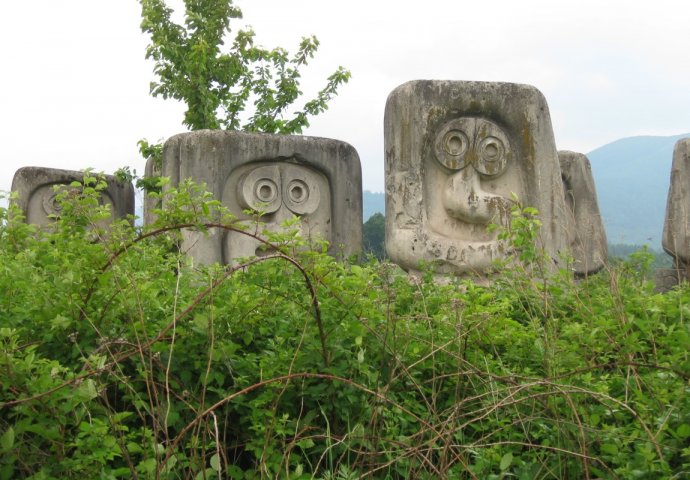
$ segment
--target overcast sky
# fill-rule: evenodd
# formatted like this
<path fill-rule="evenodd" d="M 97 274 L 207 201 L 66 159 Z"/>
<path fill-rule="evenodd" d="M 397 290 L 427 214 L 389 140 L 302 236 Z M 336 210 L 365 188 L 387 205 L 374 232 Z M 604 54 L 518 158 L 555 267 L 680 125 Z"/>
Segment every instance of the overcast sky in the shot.
<path fill-rule="evenodd" d="M 543 92 L 549 104 L 558 148 L 586 152 L 619 138 L 637 135 L 670 135 L 690 132 L 690 4 L 689 0 L 625 1 L 595 0 L 563 1 L 520 0 L 464 1 L 428 0 L 423 2 L 376 0 L 235 0 L 245 16 L 234 27 L 253 26 L 259 43 L 267 47 L 282 46 L 293 52 L 302 36 L 315 34 L 322 46 L 303 76 L 304 92 L 312 92 L 325 85 L 325 79 L 339 64 L 351 69 L 352 78 L 325 114 L 315 118 L 305 134 L 345 140 L 356 148 L 362 161 L 364 189 L 383 192 L 383 112 L 387 95 L 399 84 L 416 79 L 504 81 L 532 84 Z M 37 0 L 4 2 L 0 8 L 0 51 L 3 67 L 0 77 L 0 190 L 9 191 L 14 172 L 23 165 L 76 169 L 89 167 L 108 173 L 128 164 L 142 174 L 144 161 L 139 157 L 136 144 L 139 139 L 159 140 L 184 131 L 181 104 L 148 96 L 153 64 L 143 58 L 148 39 L 140 30 L 140 6 L 137 0 Z"/>

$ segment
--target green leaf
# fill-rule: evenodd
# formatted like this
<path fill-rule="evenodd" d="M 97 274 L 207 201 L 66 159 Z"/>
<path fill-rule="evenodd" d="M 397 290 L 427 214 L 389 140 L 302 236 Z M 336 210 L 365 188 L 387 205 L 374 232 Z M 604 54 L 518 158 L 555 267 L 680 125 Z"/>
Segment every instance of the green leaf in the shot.
<path fill-rule="evenodd" d="M 177 459 L 175 455 L 172 455 L 168 460 L 162 470 L 162 472 L 168 473 L 172 472 L 177 462 Z"/>
<path fill-rule="evenodd" d="M 240 480 L 244 478 L 244 471 L 239 467 L 235 465 L 228 465 L 227 471 L 228 477 L 234 480 Z"/>
<path fill-rule="evenodd" d="M 138 444 L 133 442 L 129 442 L 126 444 L 127 450 L 130 454 L 134 454 L 139 453 L 143 451 L 142 447 Z"/>
<path fill-rule="evenodd" d="M 690 437 L 690 425 L 688 424 L 682 424 L 676 429 L 676 433 L 680 438 L 684 439 Z"/>
<path fill-rule="evenodd" d="M 139 463 L 139 469 L 146 473 L 153 473 L 156 469 L 156 459 L 154 458 L 149 458 Z"/>
<path fill-rule="evenodd" d="M 13 427 L 9 425 L 9 427 L 0 437 L 0 448 L 5 452 L 11 449 L 14 445 L 14 440 L 15 436 Z"/>
<path fill-rule="evenodd" d="M 512 463 L 513 459 L 513 454 L 509 452 L 502 456 L 499 467 L 501 471 L 504 471 L 508 469 Z"/>
<path fill-rule="evenodd" d="M 62 329 L 68 328 L 69 327 L 71 323 L 71 319 L 67 317 L 60 314 L 59 314 L 51 320 L 51 325 L 52 323 L 53 328 Z"/>
<path fill-rule="evenodd" d="M 204 335 L 208 334 L 209 324 L 209 316 L 205 313 L 201 312 L 196 314 L 193 318 L 193 327 L 195 331 Z"/>
<path fill-rule="evenodd" d="M 213 470 L 217 472 L 221 472 L 221 463 L 219 454 L 215 453 L 210 459 L 210 465 Z"/>
<path fill-rule="evenodd" d="M 312 439 L 308 438 L 307 439 L 303 439 L 299 441 L 296 443 L 299 447 L 303 449 L 307 449 L 311 448 L 316 445 L 315 444 L 315 443 Z"/>
<path fill-rule="evenodd" d="M 618 455 L 619 450 L 617 446 L 613 444 L 602 444 L 600 448 L 602 452 L 613 456 Z"/>
<path fill-rule="evenodd" d="M 598 414 L 594 413 L 595 414 L 591 414 L 590 417 L 589 422 L 591 426 L 595 426 L 599 424 L 600 420 L 600 416 Z"/>
<path fill-rule="evenodd" d="M 196 479 L 194 480 L 207 480 L 216 477 L 216 473 L 213 469 L 207 468 L 206 469 L 199 471 L 194 478 Z"/>
<path fill-rule="evenodd" d="M 98 396 L 98 392 L 94 380 L 90 379 L 87 379 L 80 383 L 75 392 L 75 396 L 79 401 L 84 402 L 88 401 Z"/>

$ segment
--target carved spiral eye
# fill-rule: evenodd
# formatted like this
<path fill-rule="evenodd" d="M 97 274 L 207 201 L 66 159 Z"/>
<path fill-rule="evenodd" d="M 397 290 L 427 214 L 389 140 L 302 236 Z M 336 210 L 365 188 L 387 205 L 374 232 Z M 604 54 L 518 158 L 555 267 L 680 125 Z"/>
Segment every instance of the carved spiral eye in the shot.
<path fill-rule="evenodd" d="M 506 163 L 506 148 L 504 142 L 500 139 L 494 136 L 488 136 L 479 143 L 478 150 L 478 157 L 476 167 L 477 171 L 485 175 L 496 175 L 504 171 Z"/>
<path fill-rule="evenodd" d="M 452 130 L 445 134 L 444 143 L 444 149 L 446 153 L 452 156 L 458 156 L 463 154 L 467 149 L 469 142 L 466 135 L 462 132 L 457 130 Z"/>
<path fill-rule="evenodd" d="M 308 187 L 304 181 L 298 180 L 293 180 L 288 186 L 288 195 L 291 201 L 297 204 L 303 203 L 308 199 L 309 195 L 309 191 Z"/>
<path fill-rule="evenodd" d="M 255 188 L 254 192 L 256 199 L 260 202 L 265 203 L 269 203 L 276 199 L 278 195 L 278 188 L 274 181 L 269 179 L 261 179 L 255 183 Z"/>
<path fill-rule="evenodd" d="M 320 201 L 320 194 L 316 177 L 308 172 L 295 168 L 289 167 L 285 169 L 284 197 L 283 201 L 290 211 L 298 215 L 312 214 L 319 207 Z"/>
<path fill-rule="evenodd" d="M 278 168 L 270 166 L 263 166 L 252 170 L 242 177 L 238 183 L 237 197 L 238 201 L 242 208 L 256 210 L 269 214 L 276 212 L 280 207 L 281 203 L 280 176 Z"/>
<path fill-rule="evenodd" d="M 461 118 L 452 121 L 447 124 L 437 133 L 434 148 L 435 156 L 439 163 L 448 169 L 453 170 L 459 170 L 465 167 L 467 163 L 466 155 L 471 147 L 471 141 L 467 132 L 472 132 L 472 123 L 466 119 Z"/>
<path fill-rule="evenodd" d="M 47 215 L 59 215 L 62 209 L 62 207 L 59 202 L 57 198 L 59 192 L 55 191 L 51 191 L 53 192 L 48 192 L 44 195 L 42 203 L 43 209 Z"/>
<path fill-rule="evenodd" d="M 279 187 L 273 179 L 267 178 L 260 178 L 255 181 L 253 188 L 253 196 L 248 203 L 249 208 L 261 211 L 267 213 L 273 213 L 280 207 L 279 191 Z"/>

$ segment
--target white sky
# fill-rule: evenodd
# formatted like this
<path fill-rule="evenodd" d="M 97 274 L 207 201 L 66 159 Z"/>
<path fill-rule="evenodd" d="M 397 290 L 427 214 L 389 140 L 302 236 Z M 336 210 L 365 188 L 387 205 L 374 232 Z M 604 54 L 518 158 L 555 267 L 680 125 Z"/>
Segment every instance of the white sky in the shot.
<path fill-rule="evenodd" d="M 362 161 L 364 189 L 383 192 L 383 112 L 387 94 L 400 84 L 412 79 L 478 80 L 528 83 L 542 90 L 549 103 L 558 148 L 587 152 L 618 138 L 636 135 L 672 135 L 690 131 L 690 4 L 687 0 L 627 1 L 611 0 L 428 0 L 424 2 L 381 0 L 235 0 L 245 15 L 234 27 L 253 26 L 259 43 L 267 47 L 282 46 L 294 52 L 302 36 L 315 34 L 322 46 L 303 76 L 303 91 L 312 92 L 323 86 L 326 78 L 339 64 L 351 69 L 353 76 L 326 113 L 314 119 L 305 134 L 347 140 L 356 148 Z M 154 99 L 148 96 L 153 64 L 143 58 L 148 39 L 140 31 L 140 6 L 137 0 L 26 0 L 1 2 L 0 55 L 3 67 L 0 73 L 0 191 L 9 191 L 14 172 L 23 165 L 75 169 L 90 167 L 108 173 L 127 164 L 143 175 L 143 159 L 139 158 L 136 143 L 139 139 L 159 140 L 183 131 L 181 106 L 170 100 Z M 181 0 L 168 0 L 171 6 L 181 5 Z"/>

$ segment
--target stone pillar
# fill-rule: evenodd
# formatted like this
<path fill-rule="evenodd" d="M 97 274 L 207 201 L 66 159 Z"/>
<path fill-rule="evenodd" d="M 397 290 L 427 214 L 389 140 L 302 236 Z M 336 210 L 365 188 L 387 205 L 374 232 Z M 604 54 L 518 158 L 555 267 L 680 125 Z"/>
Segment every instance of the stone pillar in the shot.
<path fill-rule="evenodd" d="M 362 246 L 362 191 L 361 166 L 357 153 L 353 147 L 341 141 L 314 137 L 248 133 L 231 131 L 203 130 L 172 136 L 164 145 L 161 176 L 170 177 L 170 186 L 176 186 L 187 177 L 205 186 L 207 190 L 245 224 L 253 225 L 253 217 L 243 212 L 250 210 L 263 211 L 262 221 L 268 229 L 277 230 L 281 223 L 297 215 L 301 221 L 301 233 L 304 238 L 328 240 L 329 252 L 335 255 L 360 254 Z M 261 244 L 241 233 L 212 229 L 208 233 L 186 232 L 182 248 L 198 262 L 206 264 L 215 262 L 231 263 L 233 259 L 263 254 Z"/>
<path fill-rule="evenodd" d="M 678 141 L 674 148 L 670 184 L 667 200 L 666 214 L 662 239 L 663 249 L 674 258 L 676 276 L 677 280 L 690 280 L 690 150 L 690 137 Z"/>
<path fill-rule="evenodd" d="M 506 226 L 510 222 L 511 196 L 516 193 L 523 205 L 538 208 L 542 225 L 539 238 L 540 246 L 556 260 L 568 244 L 566 225 L 569 220 L 548 107 L 543 95 L 534 87 L 518 84 L 458 81 L 412 81 L 397 87 L 388 97 L 385 114 L 386 250 L 392 260 L 408 271 L 417 270 L 421 262 L 431 263 L 438 274 L 472 275 L 486 276 L 494 269 L 495 261 L 512 256 L 507 245 L 497 239 L 497 233 L 486 231 L 490 223 Z"/>
<path fill-rule="evenodd" d="M 598 205 L 597 196 L 589 159 L 584 154 L 568 151 L 558 151 L 566 203 L 573 216 L 573 231 L 569 232 L 570 236 L 570 250 L 573 257 L 573 268 L 577 276 L 585 277 L 602 269 L 606 264 L 608 255 L 607 238 Z"/>

